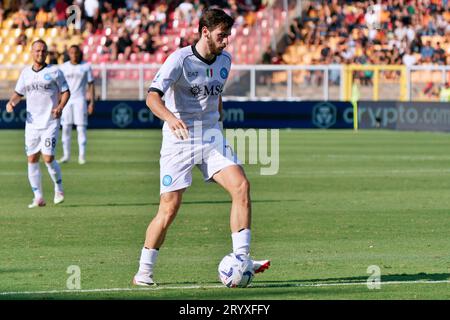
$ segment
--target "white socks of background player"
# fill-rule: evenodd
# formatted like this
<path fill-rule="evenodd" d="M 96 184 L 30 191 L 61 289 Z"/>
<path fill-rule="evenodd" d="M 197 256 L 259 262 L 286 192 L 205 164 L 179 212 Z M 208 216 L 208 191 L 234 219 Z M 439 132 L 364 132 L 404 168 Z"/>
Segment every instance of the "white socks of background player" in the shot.
<path fill-rule="evenodd" d="M 39 163 L 28 163 L 28 177 L 34 196 L 35 199 L 39 199 L 43 198 L 41 179 L 41 174 L 40 167 Z"/>
<path fill-rule="evenodd" d="M 50 163 L 46 163 L 46 165 L 48 169 L 49 174 L 55 185 L 55 192 L 63 192 L 62 181 L 62 176 L 60 167 L 56 160 L 54 160 Z"/>
<path fill-rule="evenodd" d="M 87 139 L 86 130 L 87 132 L 87 127 L 85 126 L 77 126 L 77 130 L 78 138 L 77 137 L 79 148 L 79 159 L 85 159 L 85 155 Z"/>
<path fill-rule="evenodd" d="M 148 274 L 152 275 L 153 273 L 153 269 L 157 259 L 159 251 L 158 249 L 148 249 L 144 247 L 141 252 L 139 271 L 137 272 L 144 274 Z"/>
<path fill-rule="evenodd" d="M 251 230 L 249 229 L 243 229 L 238 232 L 235 232 L 230 235 L 232 236 L 233 252 L 236 254 L 244 254 L 249 255 L 251 236 Z"/>
<path fill-rule="evenodd" d="M 68 125 L 70 126 L 62 126 L 62 135 L 61 139 L 63 148 L 63 157 L 67 159 L 70 159 L 71 153 L 71 139 L 72 125 Z"/>

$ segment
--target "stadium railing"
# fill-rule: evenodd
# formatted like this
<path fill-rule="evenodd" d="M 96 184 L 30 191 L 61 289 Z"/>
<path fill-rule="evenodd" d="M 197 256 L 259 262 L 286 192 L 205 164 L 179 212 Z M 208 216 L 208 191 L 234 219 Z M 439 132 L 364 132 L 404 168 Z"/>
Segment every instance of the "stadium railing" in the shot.
<path fill-rule="evenodd" d="M 439 100 L 439 88 L 450 81 L 450 66 L 438 65 L 424 65 L 407 67 L 403 66 L 337 65 L 232 65 L 230 76 L 224 91 L 223 96 L 228 99 L 251 100 L 265 99 L 294 100 L 335 100 L 348 101 L 352 99 L 351 93 L 354 79 L 359 77 L 354 72 L 369 71 L 373 72 L 371 83 L 359 85 L 360 97 L 366 100 L 401 100 L 406 101 Z M 145 99 L 147 89 L 160 66 L 159 64 L 93 64 L 93 68 L 98 99 L 105 100 L 136 99 L 141 100 Z M 16 65 L 0 65 L 0 74 L 6 75 L 0 86 L 0 98 L 8 99 L 14 87 L 18 74 L 24 66 Z M 15 76 L 8 79 L 9 74 Z M 385 73 L 390 75 L 384 78 Z"/>

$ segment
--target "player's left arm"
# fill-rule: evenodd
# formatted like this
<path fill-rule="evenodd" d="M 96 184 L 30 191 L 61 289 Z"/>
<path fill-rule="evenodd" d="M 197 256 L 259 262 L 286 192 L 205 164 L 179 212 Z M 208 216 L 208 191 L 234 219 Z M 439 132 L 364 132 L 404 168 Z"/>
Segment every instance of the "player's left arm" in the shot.
<path fill-rule="evenodd" d="M 95 87 L 94 78 L 91 66 L 89 65 L 87 72 L 87 75 L 88 89 L 90 101 L 88 107 L 88 114 L 90 115 L 94 112 L 95 94 Z"/>
<path fill-rule="evenodd" d="M 88 107 L 88 114 L 91 115 L 94 111 L 95 91 L 95 87 L 94 82 L 90 82 L 89 84 L 88 82 L 88 89 L 90 101 Z"/>
<path fill-rule="evenodd" d="M 222 97 L 220 94 L 219 97 L 218 109 L 219 115 L 219 121 L 222 122 L 223 122 L 223 104 Z"/>
<path fill-rule="evenodd" d="M 223 104 L 222 97 L 220 94 L 219 97 L 218 109 L 219 115 L 219 125 L 221 130 L 223 131 Z"/>
<path fill-rule="evenodd" d="M 61 93 L 59 103 L 57 107 L 53 109 L 52 113 L 53 113 L 54 118 L 60 118 L 63 110 L 68 101 L 70 97 L 70 91 L 68 88 L 67 90 Z"/>
<path fill-rule="evenodd" d="M 59 69 L 56 82 L 57 80 L 57 85 L 60 91 L 60 97 L 58 105 L 52 110 L 52 111 L 54 118 L 60 118 L 63 110 L 68 101 L 70 97 L 70 92 L 69 87 L 65 78 L 63 74 Z"/>

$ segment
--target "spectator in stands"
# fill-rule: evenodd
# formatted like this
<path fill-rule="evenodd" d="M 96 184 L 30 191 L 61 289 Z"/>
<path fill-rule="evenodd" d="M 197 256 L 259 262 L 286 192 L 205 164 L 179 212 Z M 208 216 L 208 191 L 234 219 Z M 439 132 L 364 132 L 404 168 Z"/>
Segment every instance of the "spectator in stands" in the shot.
<path fill-rule="evenodd" d="M 27 40 L 28 40 L 24 30 L 22 28 L 20 35 L 16 38 L 15 43 L 16 45 L 20 45 L 25 46 L 27 45 Z"/>
<path fill-rule="evenodd" d="M 4 25 L 3 24 L 3 23 L 5 12 L 3 5 L 3 2 L 0 2 L 0 26 Z"/>
<path fill-rule="evenodd" d="M 402 63 L 408 67 L 416 64 L 417 62 L 417 60 L 415 56 L 411 51 L 410 48 L 407 47 L 405 52 L 403 55 L 402 59 Z"/>
<path fill-rule="evenodd" d="M 70 60 L 70 57 L 68 51 L 67 44 L 64 44 L 63 52 L 62 56 L 63 58 L 63 62 L 66 62 Z"/>
<path fill-rule="evenodd" d="M 98 0 L 85 0 L 84 3 L 84 11 L 86 18 L 87 21 L 91 22 L 94 26 L 95 29 L 96 25 L 100 20 L 100 12 L 99 14 L 100 5 Z"/>
<path fill-rule="evenodd" d="M 49 1 L 50 0 L 33 0 L 33 4 L 35 9 L 38 10 L 42 8 L 47 9 L 47 8 Z"/>
<path fill-rule="evenodd" d="M 434 63 L 441 65 L 445 65 L 446 63 L 446 53 L 444 49 L 441 46 L 440 42 L 438 42 L 436 43 L 436 47 L 434 50 L 432 59 Z"/>
<path fill-rule="evenodd" d="M 54 22 L 52 12 L 47 12 L 43 6 L 41 7 L 40 7 L 38 12 L 35 17 L 36 23 L 35 27 L 38 28 L 47 28 L 53 26 Z"/>
<path fill-rule="evenodd" d="M 191 0 L 185 0 L 179 4 L 175 11 L 177 18 L 184 22 L 187 26 L 191 26 L 192 23 L 195 16 L 194 6 Z"/>
<path fill-rule="evenodd" d="M 55 64 L 55 65 L 59 64 L 59 60 L 60 54 L 58 53 L 56 44 L 52 44 L 49 49 L 48 52 L 48 58 L 49 64 Z"/>
<path fill-rule="evenodd" d="M 427 44 L 423 47 L 422 48 L 420 52 L 422 59 L 426 60 L 429 58 L 431 59 L 434 53 L 434 50 L 431 44 L 431 41 L 428 40 L 426 43 Z"/>
<path fill-rule="evenodd" d="M 20 9 L 12 15 L 13 27 L 13 28 L 17 28 L 24 29 L 31 27 L 31 25 L 29 17 L 30 12 L 25 10 L 25 9 L 22 8 Z"/>
<path fill-rule="evenodd" d="M 125 29 L 120 28 L 118 34 L 118 40 L 116 44 L 117 49 L 116 50 L 117 56 L 123 52 L 125 60 L 128 60 L 131 52 L 131 47 L 133 43 L 130 36 L 129 32 Z"/>
<path fill-rule="evenodd" d="M 131 32 L 140 26 L 141 22 L 141 19 L 140 14 L 133 9 L 131 10 L 130 10 L 129 14 L 125 19 L 125 20 L 124 24 L 126 29 L 130 32 Z"/>
<path fill-rule="evenodd" d="M 53 15 L 55 16 L 56 22 L 56 26 L 60 26 L 61 27 L 65 26 L 67 22 L 66 19 L 66 11 L 68 7 L 68 5 L 65 0 L 56 0 L 55 6 L 53 9 Z"/>

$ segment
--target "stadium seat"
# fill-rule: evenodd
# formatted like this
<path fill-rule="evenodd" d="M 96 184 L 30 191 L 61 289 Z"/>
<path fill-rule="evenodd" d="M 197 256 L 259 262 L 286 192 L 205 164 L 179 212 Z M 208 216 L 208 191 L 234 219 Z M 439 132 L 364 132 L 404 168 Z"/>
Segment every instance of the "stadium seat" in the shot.
<path fill-rule="evenodd" d="M 142 56 L 142 60 L 140 60 L 144 63 L 150 63 L 151 59 L 151 54 L 147 52 L 145 52 Z"/>

